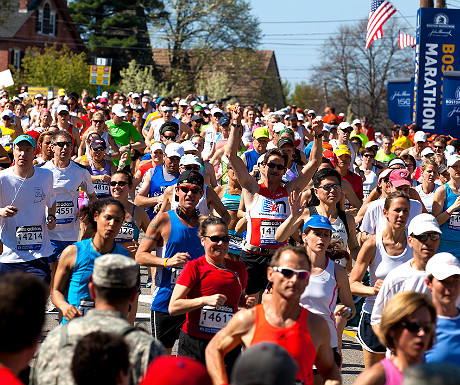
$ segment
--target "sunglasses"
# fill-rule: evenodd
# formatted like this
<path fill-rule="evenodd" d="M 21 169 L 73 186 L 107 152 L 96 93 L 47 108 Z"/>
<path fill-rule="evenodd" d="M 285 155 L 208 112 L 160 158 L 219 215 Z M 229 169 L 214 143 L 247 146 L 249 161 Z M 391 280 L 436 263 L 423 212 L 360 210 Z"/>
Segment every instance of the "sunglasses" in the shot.
<path fill-rule="evenodd" d="M 423 233 L 425 234 L 416 235 L 412 235 L 413 238 L 415 238 L 420 241 L 423 242 L 427 241 L 428 237 L 432 240 L 430 241 L 436 241 L 440 239 L 440 234 L 438 233 Z"/>
<path fill-rule="evenodd" d="M 163 135 L 165 139 L 171 140 L 175 140 L 176 136 L 175 135 L 171 136 L 167 136 Z"/>
<path fill-rule="evenodd" d="M 290 279 L 295 274 L 300 279 L 307 279 L 310 273 L 306 270 L 297 270 L 284 267 L 273 267 L 273 270 L 282 274 L 285 278 Z"/>
<path fill-rule="evenodd" d="M 203 237 L 209 238 L 212 242 L 217 243 L 221 242 L 222 240 L 222 243 L 228 243 L 230 240 L 229 234 L 222 237 L 214 235 L 215 236 L 206 236 L 206 235 Z"/>
<path fill-rule="evenodd" d="M 43 144 L 48 145 L 49 145 L 53 142 L 51 141 L 44 141 Z"/>
<path fill-rule="evenodd" d="M 439 146 L 433 145 L 433 148 L 437 149 L 441 149 L 443 150 L 446 148 L 443 146 Z"/>
<path fill-rule="evenodd" d="M 93 151 L 98 152 L 104 152 L 105 150 L 105 148 L 91 148 Z"/>
<path fill-rule="evenodd" d="M 46 106 L 46 103 L 39 103 L 40 106 Z"/>
<path fill-rule="evenodd" d="M 376 157 L 372 154 L 363 154 L 363 157 L 372 158 Z"/>
<path fill-rule="evenodd" d="M 405 322 L 401 322 L 401 326 L 402 326 L 407 330 L 412 333 L 417 333 L 422 329 L 423 329 L 425 333 L 430 333 L 432 332 L 434 328 L 434 324 L 431 322 L 425 322 L 427 323 L 421 322 L 413 322 L 407 321 Z"/>
<path fill-rule="evenodd" d="M 320 188 L 328 192 L 329 192 L 333 189 L 335 190 L 339 190 L 341 189 L 341 185 L 339 184 L 327 184 L 329 185 L 320 186 Z"/>
<path fill-rule="evenodd" d="M 200 166 L 192 165 L 191 165 L 184 166 L 184 169 L 187 170 L 198 171 L 200 170 Z"/>
<path fill-rule="evenodd" d="M 194 194 L 198 194 L 203 190 L 199 187 L 195 187 L 183 186 L 177 186 L 177 188 L 186 194 L 190 192 L 191 192 Z"/>
<path fill-rule="evenodd" d="M 267 167 L 271 169 L 274 169 L 275 168 L 281 171 L 284 170 L 285 170 L 286 167 L 284 165 L 272 163 L 273 162 L 270 162 L 266 164 Z"/>
<path fill-rule="evenodd" d="M 72 147 L 72 142 L 68 141 L 64 142 L 57 142 L 53 144 L 60 147 L 60 148 L 64 148 L 65 146 L 70 147 Z"/>
<path fill-rule="evenodd" d="M 339 129 L 344 133 L 346 133 L 351 134 L 352 130 L 346 129 Z"/>
<path fill-rule="evenodd" d="M 100 124 L 104 123 L 104 120 L 92 120 L 93 123 L 97 124 L 102 123 Z"/>
<path fill-rule="evenodd" d="M 111 187 L 114 187 L 118 185 L 118 186 L 123 187 L 127 185 L 128 183 L 125 181 L 111 181 L 110 184 Z"/>

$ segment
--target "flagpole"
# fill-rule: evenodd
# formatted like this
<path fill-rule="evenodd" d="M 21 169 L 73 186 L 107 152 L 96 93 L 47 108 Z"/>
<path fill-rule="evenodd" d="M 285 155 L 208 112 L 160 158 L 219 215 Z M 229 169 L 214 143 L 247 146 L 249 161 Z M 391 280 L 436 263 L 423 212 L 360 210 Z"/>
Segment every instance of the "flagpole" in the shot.
<path fill-rule="evenodd" d="M 404 15 L 397 9 L 397 11 L 407 23 L 408 23 L 415 33 L 416 33 L 416 30 L 415 29 Z"/>

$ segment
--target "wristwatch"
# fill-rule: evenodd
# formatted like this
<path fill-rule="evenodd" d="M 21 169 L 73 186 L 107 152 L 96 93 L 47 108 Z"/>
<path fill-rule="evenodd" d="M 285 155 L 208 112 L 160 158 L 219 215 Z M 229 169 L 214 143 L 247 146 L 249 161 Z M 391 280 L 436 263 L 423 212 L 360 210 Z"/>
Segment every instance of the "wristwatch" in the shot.
<path fill-rule="evenodd" d="M 54 214 L 48 214 L 47 216 L 47 220 L 50 216 L 51 217 L 56 221 L 56 218 Z"/>
<path fill-rule="evenodd" d="M 240 128 L 242 126 L 235 123 L 232 123 L 232 126 L 236 128 Z"/>
<path fill-rule="evenodd" d="M 321 133 L 319 134 L 314 136 L 315 139 L 319 139 L 319 138 L 323 137 L 323 133 Z"/>

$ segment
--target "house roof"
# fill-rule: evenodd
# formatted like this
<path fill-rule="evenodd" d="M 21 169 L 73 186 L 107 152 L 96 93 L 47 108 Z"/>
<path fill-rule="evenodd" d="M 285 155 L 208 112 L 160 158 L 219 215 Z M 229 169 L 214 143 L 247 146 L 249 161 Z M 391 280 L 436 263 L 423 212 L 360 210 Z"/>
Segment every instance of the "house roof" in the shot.
<path fill-rule="evenodd" d="M 6 22 L 0 23 L 0 38 L 10 38 L 14 37 L 19 30 L 33 13 L 33 11 L 29 11 L 25 12 L 12 12 L 11 16 L 4 21 Z"/>

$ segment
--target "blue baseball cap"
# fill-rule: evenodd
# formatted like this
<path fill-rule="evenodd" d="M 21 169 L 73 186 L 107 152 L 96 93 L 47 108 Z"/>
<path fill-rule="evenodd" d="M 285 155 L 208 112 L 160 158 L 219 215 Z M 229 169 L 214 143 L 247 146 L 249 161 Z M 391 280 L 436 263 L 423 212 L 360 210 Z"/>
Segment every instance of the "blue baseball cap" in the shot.
<path fill-rule="evenodd" d="M 25 134 L 18 136 L 13 142 L 13 146 L 23 141 L 26 141 L 30 144 L 35 148 L 36 148 L 36 143 L 34 139 L 30 135 L 26 135 Z"/>
<path fill-rule="evenodd" d="M 334 229 L 331 224 L 329 220 L 325 217 L 320 215 L 311 215 L 305 223 L 303 227 L 303 232 L 305 232 L 307 228 L 311 227 L 312 228 L 327 229 L 333 231 L 334 231 Z"/>
<path fill-rule="evenodd" d="M 230 119 L 226 116 L 224 116 L 219 119 L 219 125 L 223 126 L 231 124 L 230 123 Z"/>

